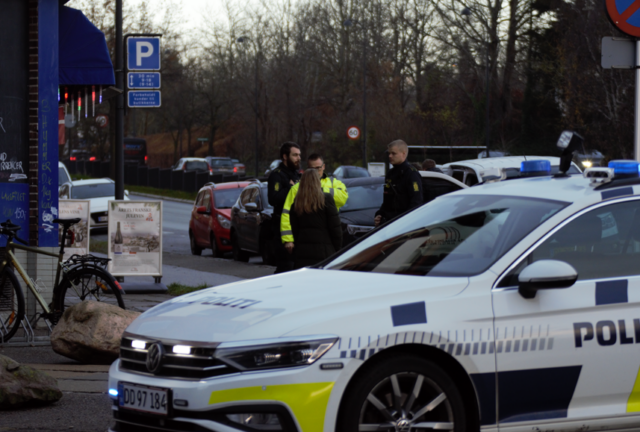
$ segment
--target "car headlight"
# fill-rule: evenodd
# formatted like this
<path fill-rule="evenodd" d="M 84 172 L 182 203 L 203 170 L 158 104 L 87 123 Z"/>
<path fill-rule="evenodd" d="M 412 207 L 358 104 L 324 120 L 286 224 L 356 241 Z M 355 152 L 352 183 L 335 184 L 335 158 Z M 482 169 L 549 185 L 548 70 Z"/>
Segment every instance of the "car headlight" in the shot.
<path fill-rule="evenodd" d="M 217 215 L 217 219 L 222 228 L 226 229 L 230 229 L 231 225 L 231 224 L 230 220 L 223 216 L 219 214 Z"/>
<path fill-rule="evenodd" d="M 245 344 L 245 346 L 233 346 L 234 344 L 223 343 L 216 351 L 217 358 L 241 370 L 249 370 L 279 368 L 310 365 L 322 357 L 338 340 L 338 336 L 328 336 L 315 339 L 277 342 L 268 341 L 262 344 Z"/>
<path fill-rule="evenodd" d="M 351 225 L 347 225 L 347 232 L 351 235 L 353 235 L 365 233 L 370 231 L 375 227 L 371 226 Z"/>

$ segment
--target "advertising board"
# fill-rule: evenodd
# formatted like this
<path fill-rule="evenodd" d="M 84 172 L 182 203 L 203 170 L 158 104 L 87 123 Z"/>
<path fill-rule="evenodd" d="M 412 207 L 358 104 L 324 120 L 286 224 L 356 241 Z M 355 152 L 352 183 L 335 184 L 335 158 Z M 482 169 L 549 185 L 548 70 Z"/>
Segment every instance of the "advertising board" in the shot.
<path fill-rule="evenodd" d="M 68 229 L 74 234 L 71 236 L 67 235 L 65 249 L 64 260 L 69 259 L 73 254 L 81 255 L 85 255 L 89 253 L 90 235 L 89 225 L 90 209 L 90 200 L 65 200 L 61 199 L 59 202 L 59 219 L 68 219 L 79 218 L 82 220 Z M 59 242 L 62 242 L 62 225 L 59 223 Z"/>
<path fill-rule="evenodd" d="M 109 201 L 108 212 L 108 256 L 110 260 L 108 271 L 115 276 L 162 276 L 162 201 Z"/>

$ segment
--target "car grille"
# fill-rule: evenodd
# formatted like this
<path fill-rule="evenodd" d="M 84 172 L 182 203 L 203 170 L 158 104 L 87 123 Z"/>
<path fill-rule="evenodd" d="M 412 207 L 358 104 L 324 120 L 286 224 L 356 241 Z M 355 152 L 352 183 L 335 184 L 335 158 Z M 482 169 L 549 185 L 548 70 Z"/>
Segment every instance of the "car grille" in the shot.
<path fill-rule="evenodd" d="M 234 373 L 239 371 L 214 357 L 215 346 L 206 346 L 202 345 L 192 346 L 190 354 L 173 354 L 173 345 L 189 345 L 188 342 L 154 340 L 128 335 L 122 338 L 120 348 L 120 370 L 144 375 L 191 380 L 195 380 Z M 149 343 L 159 342 L 164 347 L 164 354 L 161 361 L 162 366 L 157 372 L 153 373 L 148 370 L 146 363 Z M 146 345 L 145 349 L 135 348 L 132 345 L 133 340 L 144 341 Z"/>

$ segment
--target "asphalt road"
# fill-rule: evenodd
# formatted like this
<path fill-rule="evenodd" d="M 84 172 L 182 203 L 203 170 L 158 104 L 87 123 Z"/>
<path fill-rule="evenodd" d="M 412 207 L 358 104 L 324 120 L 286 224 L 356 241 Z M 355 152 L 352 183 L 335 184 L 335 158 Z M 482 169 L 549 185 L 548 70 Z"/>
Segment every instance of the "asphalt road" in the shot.
<path fill-rule="evenodd" d="M 164 200 L 163 205 L 163 252 L 167 253 L 185 255 L 191 255 L 188 234 L 190 216 L 193 206 L 192 204 Z M 91 233 L 93 238 L 103 241 L 107 240 L 107 232 Z M 257 256 L 250 258 L 250 264 L 262 264 L 262 259 Z M 141 200 L 150 199 L 142 196 L 129 195 L 131 200 Z M 211 250 L 207 249 L 202 252 L 202 256 L 212 256 Z M 224 258 L 231 259 L 231 254 L 228 252 Z"/>

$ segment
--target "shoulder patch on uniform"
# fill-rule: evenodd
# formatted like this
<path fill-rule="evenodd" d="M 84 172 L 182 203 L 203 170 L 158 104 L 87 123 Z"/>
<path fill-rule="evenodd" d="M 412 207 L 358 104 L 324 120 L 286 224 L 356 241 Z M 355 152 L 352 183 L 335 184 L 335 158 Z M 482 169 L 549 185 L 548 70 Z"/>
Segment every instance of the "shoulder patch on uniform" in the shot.
<path fill-rule="evenodd" d="M 417 182 L 413 182 L 413 187 L 415 192 L 419 192 L 419 187 Z"/>
<path fill-rule="evenodd" d="M 280 185 L 277 181 L 274 186 L 274 188 L 276 192 L 279 191 L 280 187 Z"/>

